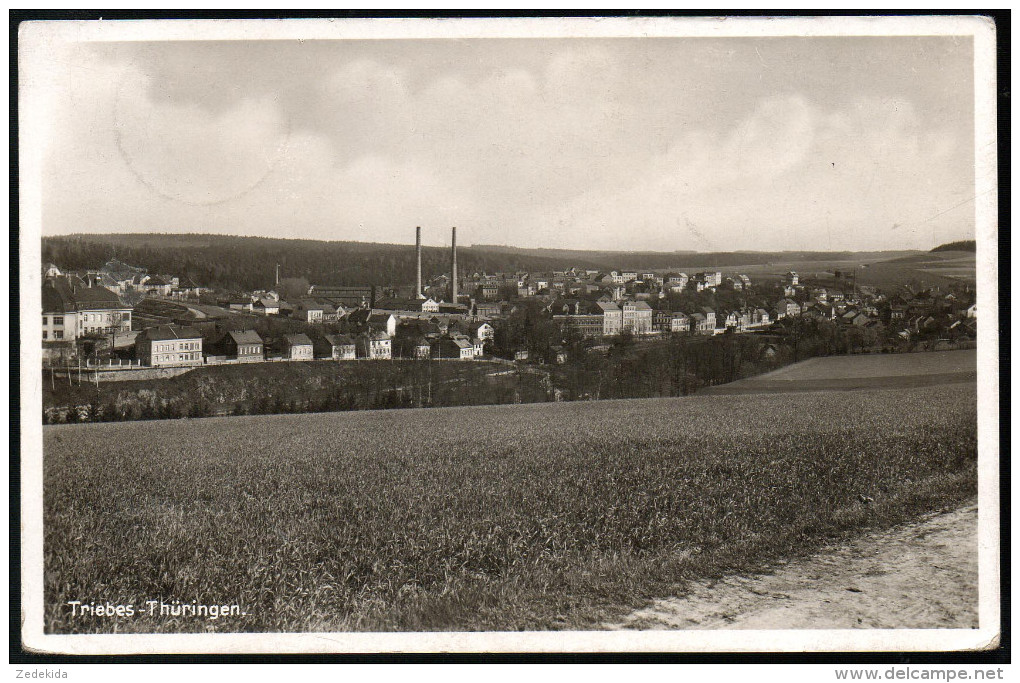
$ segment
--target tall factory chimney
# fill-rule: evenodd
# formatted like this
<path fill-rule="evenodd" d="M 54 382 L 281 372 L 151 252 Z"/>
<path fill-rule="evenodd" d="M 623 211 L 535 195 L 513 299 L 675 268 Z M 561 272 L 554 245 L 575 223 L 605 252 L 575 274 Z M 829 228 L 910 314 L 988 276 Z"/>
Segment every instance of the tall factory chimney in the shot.
<path fill-rule="evenodd" d="M 275 284 L 278 288 L 280 281 L 280 264 L 276 264 L 276 267 Z"/>
<path fill-rule="evenodd" d="M 416 297 L 419 299 L 423 299 L 422 284 L 422 257 L 421 234 L 421 228 L 419 225 L 416 229 Z"/>
<path fill-rule="evenodd" d="M 451 297 L 452 303 L 456 304 L 458 301 L 458 284 L 457 261 L 456 234 L 456 227 L 452 227 L 452 251 L 451 274 Z"/>

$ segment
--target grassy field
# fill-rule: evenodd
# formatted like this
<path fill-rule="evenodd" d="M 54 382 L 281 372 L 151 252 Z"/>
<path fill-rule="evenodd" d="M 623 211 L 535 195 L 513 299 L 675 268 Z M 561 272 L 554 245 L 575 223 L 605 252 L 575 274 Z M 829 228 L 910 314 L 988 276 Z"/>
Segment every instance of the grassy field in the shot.
<path fill-rule="evenodd" d="M 762 375 L 755 379 L 777 381 L 811 379 L 835 379 L 869 377 L 897 377 L 901 376 L 938 374 L 954 372 L 976 372 L 976 350 L 957 350 L 953 351 L 818 357 Z"/>
<path fill-rule="evenodd" d="M 945 251 L 943 252 L 930 252 L 898 259 L 892 262 L 908 265 L 923 272 L 957 279 L 972 283 L 976 282 L 976 253 L 967 251 Z"/>
<path fill-rule="evenodd" d="M 51 632 L 501 630 L 590 628 L 653 596 L 676 594 L 687 581 L 756 570 L 869 527 L 884 527 L 974 497 L 976 490 L 975 387 L 963 385 L 935 388 L 640 400 L 53 426 L 44 428 L 46 629 Z M 131 618 L 71 617 L 70 601 L 140 605 L 153 600 L 239 605 L 245 616 L 198 618 L 150 616 L 141 609 Z"/>
<path fill-rule="evenodd" d="M 751 378 L 706 389 L 708 394 L 730 394 L 776 392 L 924 387 L 946 384 L 976 383 L 976 350 L 955 350 L 951 351 L 817 357 Z"/>

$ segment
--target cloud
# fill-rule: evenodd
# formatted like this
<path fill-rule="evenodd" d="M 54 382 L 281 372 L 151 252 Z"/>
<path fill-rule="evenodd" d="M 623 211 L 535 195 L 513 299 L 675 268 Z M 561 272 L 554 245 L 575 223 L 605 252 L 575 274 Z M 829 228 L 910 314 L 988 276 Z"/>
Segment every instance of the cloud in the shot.
<path fill-rule="evenodd" d="M 761 65 L 753 50 L 707 52 L 688 43 L 617 41 L 516 41 L 480 48 L 462 43 L 415 45 L 339 41 L 336 46 L 207 45 L 178 50 L 176 59 L 160 59 L 172 46 L 107 48 L 100 56 L 81 48 L 60 58 L 77 69 L 62 71 L 53 91 L 44 209 L 45 232 L 163 230 L 403 241 L 412 226 L 460 227 L 465 242 L 498 242 L 532 246 L 680 249 L 882 247 L 892 243 L 917 246 L 924 230 L 967 232 L 964 209 L 927 221 L 972 193 L 972 128 L 935 94 L 909 89 L 916 72 L 872 90 L 859 83 L 838 97 L 822 63 L 814 77 L 783 69 L 783 51 L 767 50 L 766 84 L 752 76 Z M 734 66 L 744 52 L 753 63 Z"/>
<path fill-rule="evenodd" d="M 908 248 L 920 238 L 919 222 L 958 202 L 968 189 L 953 166 L 952 137 L 924 131 L 910 102 L 862 98 L 846 111 L 827 111 L 800 96 L 762 99 L 731 131 L 719 134 L 707 129 L 687 131 L 664 153 L 622 185 L 589 188 L 551 214 L 531 216 L 531 232 L 564 246 L 582 246 L 581 241 L 566 239 L 568 226 L 585 225 L 584 244 L 611 249 L 634 243 L 637 248 L 721 250 L 757 248 L 796 249 Z"/>
<path fill-rule="evenodd" d="M 150 91 L 150 82 L 142 74 L 128 73 L 121 82 L 116 95 L 113 114 L 117 149 L 123 161 L 138 181 L 156 193 L 172 202 L 207 205 L 236 200 L 257 187 L 269 173 L 285 148 L 289 132 L 278 106 L 269 99 L 242 99 L 225 111 L 213 113 L 194 105 L 150 100 L 145 94 Z"/>

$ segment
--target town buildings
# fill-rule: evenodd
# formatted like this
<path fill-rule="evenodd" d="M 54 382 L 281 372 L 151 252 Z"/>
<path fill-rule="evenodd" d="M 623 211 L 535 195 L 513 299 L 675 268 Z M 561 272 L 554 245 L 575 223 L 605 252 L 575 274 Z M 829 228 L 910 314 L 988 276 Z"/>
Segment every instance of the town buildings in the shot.
<path fill-rule="evenodd" d="M 160 299 L 203 290 L 197 283 L 112 261 L 83 275 L 63 272 L 55 263 L 44 267 L 42 326 L 43 346 L 73 351 L 76 340 L 117 336 L 121 360 L 131 351 L 131 328 L 141 329 L 133 352 L 149 367 L 201 364 L 204 353 L 209 364 L 264 361 L 267 346 L 288 360 L 383 358 L 454 358 L 464 360 L 482 357 L 484 349 L 508 359 L 526 353 L 523 347 L 544 349 L 535 362 L 552 362 L 561 355 L 544 351 L 584 337 L 595 341 L 594 348 L 605 348 L 602 341 L 627 332 L 642 338 L 661 334 L 786 333 L 772 324 L 790 318 L 833 322 L 845 330 L 891 327 L 905 339 L 944 330 L 948 336 L 973 336 L 974 298 L 967 293 L 927 292 L 915 289 L 886 294 L 864 287 L 841 286 L 839 279 L 797 275 L 794 271 L 756 280 L 754 291 L 747 275 L 710 270 L 689 275 L 675 271 L 622 270 L 606 272 L 573 268 L 556 272 L 473 273 L 461 279 L 464 290 L 473 293 L 454 304 L 439 286 L 451 284 L 448 276 L 438 276 L 419 298 L 407 286 L 365 287 L 309 287 L 305 295 L 286 288 L 289 304 L 276 291 L 221 292 L 215 300 L 228 316 L 252 314 L 286 319 L 251 322 L 268 335 L 263 339 L 253 330 L 226 333 L 221 325 L 214 334 L 199 320 L 191 329 L 172 311 L 162 316 L 158 307 L 135 308 L 126 303 L 145 296 Z M 505 331 L 528 316 L 530 326 L 537 315 L 545 319 L 536 326 L 552 335 L 540 345 L 525 344 Z M 104 351 L 90 342 L 83 353 L 96 361 Z"/>

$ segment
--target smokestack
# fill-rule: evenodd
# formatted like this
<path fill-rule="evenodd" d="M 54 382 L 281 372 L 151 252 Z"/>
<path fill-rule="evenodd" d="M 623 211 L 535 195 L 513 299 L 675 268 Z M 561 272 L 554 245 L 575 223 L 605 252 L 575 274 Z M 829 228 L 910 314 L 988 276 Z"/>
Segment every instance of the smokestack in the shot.
<path fill-rule="evenodd" d="M 419 299 L 423 299 L 422 284 L 422 257 L 421 234 L 421 228 L 419 225 L 416 229 L 416 261 L 417 265 L 416 278 L 416 297 Z"/>
<path fill-rule="evenodd" d="M 452 303 L 457 303 L 458 291 L 457 257 L 456 246 L 456 227 L 452 227 L 452 252 L 451 275 L 451 295 Z"/>
<path fill-rule="evenodd" d="M 276 281 L 275 283 L 277 287 L 279 285 L 280 277 L 280 264 L 276 264 Z"/>

